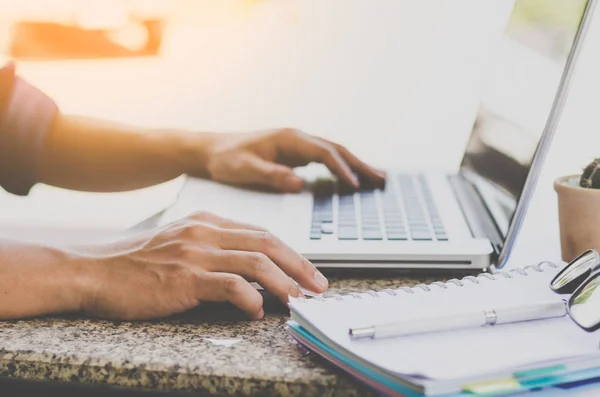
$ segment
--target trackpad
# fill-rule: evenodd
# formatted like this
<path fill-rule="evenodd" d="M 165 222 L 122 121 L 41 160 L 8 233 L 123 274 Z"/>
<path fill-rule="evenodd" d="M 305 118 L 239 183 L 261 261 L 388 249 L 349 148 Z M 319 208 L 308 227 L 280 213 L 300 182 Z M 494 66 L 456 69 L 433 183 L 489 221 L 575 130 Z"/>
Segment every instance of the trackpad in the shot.
<path fill-rule="evenodd" d="M 270 229 L 282 221 L 279 217 L 284 199 L 284 195 L 279 194 L 253 191 L 242 189 L 205 180 L 189 178 L 186 182 L 175 205 L 167 210 L 161 220 L 161 225 L 184 217 L 189 214 L 199 211 L 207 211 L 223 217 L 264 227 Z"/>

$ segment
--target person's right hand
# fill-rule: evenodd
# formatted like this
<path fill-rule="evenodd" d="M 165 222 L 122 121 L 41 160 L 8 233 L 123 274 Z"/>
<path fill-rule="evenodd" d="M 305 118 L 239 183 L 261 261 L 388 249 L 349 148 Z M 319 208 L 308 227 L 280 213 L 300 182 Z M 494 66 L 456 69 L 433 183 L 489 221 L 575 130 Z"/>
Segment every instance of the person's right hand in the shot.
<path fill-rule="evenodd" d="M 105 246 L 79 251 L 78 255 L 83 261 L 80 278 L 82 287 L 81 310 L 87 314 L 96 317 L 116 319 L 146 319 L 166 316 L 187 310 L 207 301 L 229 301 L 243 310 L 254 320 L 264 316 L 262 296 L 248 281 L 255 281 L 286 303 L 289 296 L 297 297 L 303 295 L 294 280 L 304 288 L 319 293 L 324 292 L 328 286 L 327 280 L 310 262 L 265 230 L 218 217 L 208 213 L 198 213 L 159 229 Z"/>

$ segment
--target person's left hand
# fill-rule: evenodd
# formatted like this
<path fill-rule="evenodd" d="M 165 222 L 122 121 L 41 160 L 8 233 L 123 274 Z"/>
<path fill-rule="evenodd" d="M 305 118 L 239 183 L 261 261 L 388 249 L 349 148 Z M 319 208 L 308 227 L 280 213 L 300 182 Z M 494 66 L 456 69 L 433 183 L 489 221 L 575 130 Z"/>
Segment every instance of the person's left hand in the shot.
<path fill-rule="evenodd" d="M 384 173 L 364 163 L 343 146 L 305 133 L 295 129 L 284 128 L 250 133 L 230 134 L 216 134 L 206 148 L 204 173 L 216 181 L 249 187 L 268 188 L 283 192 L 300 192 L 303 187 L 303 180 L 293 173 L 292 168 L 306 165 L 312 162 L 321 162 L 343 182 L 357 189 L 360 183 L 355 174 L 377 186 L 382 185 L 386 179 Z"/>

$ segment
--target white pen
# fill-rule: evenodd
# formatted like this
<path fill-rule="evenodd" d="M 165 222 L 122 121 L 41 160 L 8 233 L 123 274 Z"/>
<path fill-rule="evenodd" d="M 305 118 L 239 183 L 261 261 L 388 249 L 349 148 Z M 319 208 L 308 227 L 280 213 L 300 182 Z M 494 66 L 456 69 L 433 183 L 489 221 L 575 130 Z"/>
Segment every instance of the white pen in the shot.
<path fill-rule="evenodd" d="M 500 307 L 454 314 L 455 315 L 419 318 L 391 323 L 379 324 L 349 329 L 349 334 L 352 339 L 358 339 L 371 338 L 371 339 L 402 336 L 425 333 L 483 326 L 492 326 L 498 324 L 519 322 L 565 316 L 567 312 L 567 303 L 563 300 L 553 300 L 525 304 L 516 306 Z"/>

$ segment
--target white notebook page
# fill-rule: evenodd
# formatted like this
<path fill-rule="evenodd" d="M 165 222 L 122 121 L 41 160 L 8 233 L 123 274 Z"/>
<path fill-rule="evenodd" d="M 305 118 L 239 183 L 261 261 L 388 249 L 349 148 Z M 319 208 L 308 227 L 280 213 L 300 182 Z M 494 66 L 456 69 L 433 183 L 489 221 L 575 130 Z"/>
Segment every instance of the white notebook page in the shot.
<path fill-rule="evenodd" d="M 479 284 L 466 280 L 463 287 L 448 283 L 446 289 L 432 285 L 430 291 L 415 289 L 414 295 L 398 290 L 395 297 L 381 291 L 377 297 L 362 293 L 360 299 L 346 295 L 341 301 L 331 297 L 325 301 L 313 300 L 291 300 L 292 318 L 302 317 L 335 343 L 376 366 L 397 374 L 424 376 L 434 379 L 448 379 L 467 378 L 501 371 L 524 365 L 556 359 L 597 353 L 599 337 L 595 334 L 583 331 L 571 321 L 569 317 L 500 325 L 385 339 L 352 341 L 348 335 L 348 328 L 358 326 L 365 326 L 427 315 L 444 315 L 474 309 L 483 309 L 535 301 L 560 300 L 561 296 L 554 294 L 547 286 L 557 270 L 544 265 L 542 273 L 529 268 L 526 276 L 511 270 L 512 279 L 495 274 L 496 281 L 478 276 Z"/>

